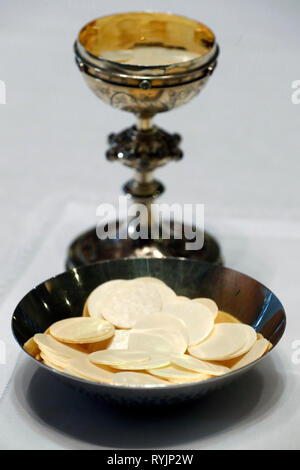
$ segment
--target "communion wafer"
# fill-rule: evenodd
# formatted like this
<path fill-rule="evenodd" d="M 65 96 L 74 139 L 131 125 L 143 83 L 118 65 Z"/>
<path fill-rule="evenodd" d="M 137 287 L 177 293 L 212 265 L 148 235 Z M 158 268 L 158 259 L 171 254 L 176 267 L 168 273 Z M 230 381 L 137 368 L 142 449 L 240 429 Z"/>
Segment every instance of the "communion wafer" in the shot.
<path fill-rule="evenodd" d="M 218 376 L 230 372 L 230 368 L 220 365 L 218 365 L 203 361 L 186 354 L 182 355 L 171 355 L 171 361 L 172 365 L 176 365 L 189 370 L 200 373 L 204 374 L 208 374 L 214 376 Z"/>
<path fill-rule="evenodd" d="M 225 359 L 233 359 L 240 356 L 244 355 L 245 353 L 249 351 L 256 341 L 257 340 L 257 336 L 256 332 L 251 326 L 247 325 L 242 325 L 244 326 L 244 330 L 246 334 L 246 339 L 245 343 L 242 348 L 237 351 Z"/>
<path fill-rule="evenodd" d="M 136 321 L 143 316 L 160 311 L 162 307 L 162 300 L 156 283 L 144 281 L 127 281 L 125 285 L 117 285 L 114 289 L 113 296 L 108 292 L 103 299 L 101 303 L 101 313 L 103 317 L 114 325 L 120 328 L 132 328 Z"/>
<path fill-rule="evenodd" d="M 164 385 L 168 385 L 168 382 L 164 380 L 154 376 L 147 373 L 135 372 L 116 372 L 113 377 L 113 383 L 116 385 L 140 386 Z"/>
<path fill-rule="evenodd" d="M 30 355 L 34 357 L 38 355 L 39 353 L 39 348 L 33 337 L 32 337 L 24 343 L 23 347 Z"/>
<path fill-rule="evenodd" d="M 61 372 L 65 372 L 65 369 L 63 367 L 59 366 L 56 364 L 52 362 L 47 360 L 48 359 L 43 359 L 43 363 L 49 367 L 50 367 L 57 370 Z"/>
<path fill-rule="evenodd" d="M 127 281 L 118 279 L 109 281 L 108 281 L 100 285 L 89 294 L 87 301 L 87 312 L 85 311 L 86 317 L 88 312 L 92 318 L 102 318 L 101 314 L 99 310 L 99 306 L 107 292 L 112 288 L 114 288 L 118 285 L 123 285 Z"/>
<path fill-rule="evenodd" d="M 63 372 L 65 374 L 69 375 L 73 377 L 78 377 L 83 378 L 77 374 L 73 372 L 69 369 L 66 367 L 63 368 L 58 366 L 54 363 L 50 361 L 46 360 L 43 360 L 44 364 L 53 369 L 55 369 L 59 371 L 59 372 Z"/>
<path fill-rule="evenodd" d="M 142 329 L 161 328 L 169 330 L 170 329 L 177 329 L 181 334 L 185 340 L 186 344 L 186 348 L 189 343 L 189 336 L 187 328 L 184 322 L 179 318 L 173 315 L 161 312 L 159 312 L 143 317 L 134 324 L 134 329 Z"/>
<path fill-rule="evenodd" d="M 165 380 L 167 380 L 172 384 L 181 384 L 195 382 L 201 382 L 213 377 L 212 375 L 199 373 L 198 372 L 197 377 L 196 377 L 192 379 L 190 377 L 189 379 L 181 377 L 182 378 L 169 378 Z"/>
<path fill-rule="evenodd" d="M 175 302 L 179 302 L 183 301 L 190 300 L 188 297 L 184 296 L 176 296 L 176 299 L 174 299 Z"/>
<path fill-rule="evenodd" d="M 81 346 L 85 353 L 86 352 L 88 354 L 92 353 L 96 351 L 103 350 L 107 349 L 107 347 L 110 342 L 111 336 L 110 338 L 100 341 L 87 343 L 79 345 L 78 344 L 79 348 Z"/>
<path fill-rule="evenodd" d="M 50 354 L 43 352 L 40 353 L 41 359 L 45 362 L 47 362 L 52 364 L 62 369 L 63 369 L 66 367 L 68 360 L 68 359 L 63 360 L 57 356 L 55 356 L 49 353 Z"/>
<path fill-rule="evenodd" d="M 264 337 L 261 333 L 257 333 L 257 339 L 266 339 L 268 342 L 268 346 L 266 352 L 270 350 L 273 346 L 272 343 L 265 338 Z"/>
<path fill-rule="evenodd" d="M 133 281 L 144 283 L 155 283 L 155 286 L 161 298 L 162 304 L 162 306 L 166 305 L 171 302 L 175 301 L 176 297 L 176 293 L 168 286 L 162 281 L 156 278 L 150 277 L 140 277 L 142 278 L 137 278 Z"/>
<path fill-rule="evenodd" d="M 112 383 L 114 372 L 109 370 L 104 367 L 97 366 L 93 364 L 85 357 L 77 357 L 69 360 L 68 363 L 67 368 L 77 375 L 81 377 L 99 382 L 108 384 Z"/>
<path fill-rule="evenodd" d="M 58 341 L 49 334 L 38 333 L 34 335 L 34 340 L 36 344 L 37 344 L 41 351 L 47 353 L 47 351 L 56 355 L 62 356 L 64 358 L 81 357 L 85 355 L 85 353 L 79 351 L 73 348 Z"/>
<path fill-rule="evenodd" d="M 213 361 L 224 360 L 231 356 L 239 350 L 245 345 L 247 339 L 248 325 L 231 323 L 220 323 L 215 325 L 214 329 L 209 337 L 201 343 L 195 346 L 190 347 L 188 351 L 193 356 L 200 359 Z"/>
<path fill-rule="evenodd" d="M 113 368 L 117 369 L 126 370 L 143 370 L 154 369 L 164 367 L 169 365 L 170 364 L 170 360 L 168 355 L 156 353 L 151 353 L 151 357 L 149 360 L 142 362 L 136 363 L 118 364 L 114 364 Z"/>
<path fill-rule="evenodd" d="M 187 348 L 187 344 L 184 338 L 177 329 L 151 328 L 153 329 L 132 329 L 129 336 L 128 345 L 128 349 L 133 350 L 144 350 L 154 352 L 167 354 L 176 353 L 184 353 Z"/>
<path fill-rule="evenodd" d="M 260 358 L 267 351 L 269 343 L 265 338 L 262 338 L 257 340 L 248 352 L 231 367 L 231 370 L 236 370 L 249 364 Z"/>
<path fill-rule="evenodd" d="M 80 379 L 85 378 L 83 377 L 78 374 L 77 374 L 67 367 L 65 367 L 63 371 L 64 373 L 73 377 L 82 378 Z"/>
<path fill-rule="evenodd" d="M 88 359 L 92 362 L 96 364 L 101 364 L 108 365 L 113 367 L 116 365 L 141 364 L 148 362 L 151 358 L 150 354 L 146 352 L 133 351 L 123 350 L 103 350 L 92 353 L 88 355 Z"/>
<path fill-rule="evenodd" d="M 194 302 L 198 302 L 200 303 L 209 309 L 212 314 L 214 319 L 217 317 L 218 313 L 219 310 L 217 305 L 212 299 L 206 298 L 197 298 L 193 299 Z"/>
<path fill-rule="evenodd" d="M 182 320 L 185 324 L 187 328 L 189 336 L 189 345 L 193 345 L 198 343 L 206 338 L 211 332 L 214 326 L 214 319 L 209 309 L 200 303 L 189 300 L 190 301 L 186 301 L 178 302 L 166 305 L 163 310 L 163 313 L 167 313 L 175 316 Z"/>
<path fill-rule="evenodd" d="M 185 369 L 182 368 L 175 365 L 170 365 L 168 366 L 156 369 L 148 369 L 148 372 L 153 375 L 170 380 L 168 379 L 174 380 L 178 379 L 183 380 L 197 380 L 202 378 L 202 374 Z"/>
<path fill-rule="evenodd" d="M 82 316 L 85 317 L 90 317 L 90 314 L 89 313 L 87 301 L 86 301 L 84 305 L 83 311 L 82 312 Z"/>
<path fill-rule="evenodd" d="M 52 351 L 46 349 L 42 349 L 40 353 L 42 359 L 52 362 L 63 368 L 66 367 L 70 358 L 67 358 L 60 355 L 52 352 Z M 88 355 L 85 354 L 80 357 L 84 357 Z"/>
<path fill-rule="evenodd" d="M 71 357 L 68 357 L 62 356 L 61 354 L 53 352 L 53 351 L 47 348 L 42 348 L 40 351 L 40 355 L 49 359 L 49 360 L 53 360 L 53 362 L 55 362 L 59 363 L 59 365 L 65 366 Z M 72 357 L 76 357 L 77 356 L 72 356 Z"/>
<path fill-rule="evenodd" d="M 119 350 L 128 349 L 128 343 L 130 332 L 130 330 L 125 330 L 119 329 L 121 330 L 115 330 L 114 335 L 109 341 L 110 341 L 106 349 L 111 350 Z"/>
<path fill-rule="evenodd" d="M 78 343 L 76 344 L 93 343 L 102 341 L 112 336 L 114 332 L 114 326 L 105 320 L 96 318 L 86 317 L 74 317 L 55 322 L 50 328 L 50 334 L 55 338 L 61 341 L 69 343 Z"/>

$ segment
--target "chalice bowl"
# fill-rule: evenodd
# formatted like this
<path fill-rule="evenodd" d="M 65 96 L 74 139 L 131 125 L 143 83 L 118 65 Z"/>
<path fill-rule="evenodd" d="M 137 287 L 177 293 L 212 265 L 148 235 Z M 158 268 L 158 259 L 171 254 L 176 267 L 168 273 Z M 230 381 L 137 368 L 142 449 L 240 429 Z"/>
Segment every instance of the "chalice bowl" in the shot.
<path fill-rule="evenodd" d="M 94 228 L 84 233 L 74 240 L 69 249 L 67 263 L 67 267 L 72 268 L 106 259 L 128 257 L 175 257 L 192 258 L 217 263 L 221 262 L 220 248 L 213 237 L 192 224 L 189 232 L 182 221 L 168 220 L 169 225 L 168 236 L 164 236 L 164 220 L 156 217 L 152 208 L 157 197 L 161 195 L 164 189 L 163 183 L 153 178 L 153 171 L 171 161 L 181 159 L 180 134 L 171 134 L 151 123 L 155 114 L 168 111 L 187 103 L 200 92 L 215 69 L 219 50 L 213 33 L 208 27 L 194 20 L 168 13 L 148 12 L 133 12 L 102 17 L 92 21 L 82 28 L 74 45 L 76 63 L 86 82 L 93 92 L 106 103 L 121 110 L 130 112 L 136 115 L 136 124 L 120 132 L 110 134 L 108 138 L 109 147 L 105 156 L 111 161 L 118 161 L 134 169 L 134 177 L 124 185 L 123 190 L 132 203 L 141 204 L 147 209 L 147 214 L 140 221 L 147 233 L 156 224 L 155 236 L 137 237 L 137 226 L 130 217 L 125 220 L 116 220 L 116 230 L 113 236 L 100 239 L 99 232 Z M 192 250 L 186 248 L 187 238 L 186 233 L 192 233 L 204 240 L 200 249 Z"/>

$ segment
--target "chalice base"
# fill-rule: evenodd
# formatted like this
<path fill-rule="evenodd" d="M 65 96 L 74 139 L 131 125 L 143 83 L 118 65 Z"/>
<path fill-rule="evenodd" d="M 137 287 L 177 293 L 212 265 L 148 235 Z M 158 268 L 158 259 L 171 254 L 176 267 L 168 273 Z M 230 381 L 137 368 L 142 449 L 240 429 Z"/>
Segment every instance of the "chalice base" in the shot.
<path fill-rule="evenodd" d="M 112 239 L 101 240 L 97 237 L 96 228 L 94 228 L 81 235 L 73 241 L 68 250 L 68 254 L 66 264 L 67 269 L 70 269 L 110 259 L 116 259 L 129 257 L 134 258 L 147 257 L 154 258 L 179 257 L 199 260 L 222 265 L 222 259 L 219 245 L 215 239 L 205 231 L 204 238 L 204 243 L 202 248 L 198 250 L 186 250 L 186 242 L 191 241 L 184 238 L 178 240 L 172 236 L 172 231 L 169 239 L 157 238 L 159 239 L 143 239 L 139 238 L 135 240 L 131 238 L 121 239 L 117 237 Z M 180 227 L 176 222 L 177 230 L 182 228 L 182 233 L 184 233 L 182 223 Z M 117 221 L 117 230 L 121 225 L 123 221 Z"/>

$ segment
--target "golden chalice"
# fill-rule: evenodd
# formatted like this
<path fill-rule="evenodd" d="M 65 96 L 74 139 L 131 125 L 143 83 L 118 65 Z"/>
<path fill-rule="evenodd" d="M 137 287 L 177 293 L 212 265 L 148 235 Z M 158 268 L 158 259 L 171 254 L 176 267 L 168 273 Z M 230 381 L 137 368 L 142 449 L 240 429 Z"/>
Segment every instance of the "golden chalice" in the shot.
<path fill-rule="evenodd" d="M 108 159 L 119 161 L 135 170 L 134 178 L 124 185 L 124 191 L 132 200 L 144 204 L 149 210 L 149 217 L 143 223 L 151 224 L 151 204 L 163 191 L 163 185 L 153 177 L 153 170 L 172 160 L 178 160 L 183 156 L 179 146 L 180 138 L 179 134 L 171 134 L 152 124 L 152 118 L 157 113 L 165 112 L 188 102 L 199 93 L 213 72 L 217 62 L 218 48 L 213 32 L 203 24 L 187 18 L 167 13 L 136 12 L 117 14 L 99 18 L 87 24 L 80 32 L 74 46 L 76 62 L 88 85 L 99 98 L 114 107 L 133 113 L 137 116 L 137 124 L 109 137 Z M 178 223 L 173 221 L 170 238 L 166 239 L 159 235 L 154 238 L 142 239 L 116 236 L 112 239 L 99 240 L 95 228 L 78 237 L 69 248 L 67 267 L 75 267 L 111 258 L 148 256 L 162 257 L 175 256 L 201 259 L 210 262 L 221 262 L 220 252 L 217 242 L 209 235 L 204 233 L 204 245 L 200 250 L 190 251 L 185 248 L 185 237 L 177 238 L 174 233 L 179 233 Z M 129 232 L 133 230 L 130 222 L 119 220 L 116 227 Z"/>

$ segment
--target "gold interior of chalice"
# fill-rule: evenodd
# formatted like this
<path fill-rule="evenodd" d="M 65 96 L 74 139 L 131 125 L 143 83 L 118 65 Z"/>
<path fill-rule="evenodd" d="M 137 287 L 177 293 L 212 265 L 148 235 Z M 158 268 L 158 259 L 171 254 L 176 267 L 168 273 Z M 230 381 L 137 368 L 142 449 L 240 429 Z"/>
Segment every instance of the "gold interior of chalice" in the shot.
<path fill-rule="evenodd" d="M 156 46 L 173 49 L 175 48 L 195 53 L 199 56 L 198 60 L 208 55 L 213 49 L 215 45 L 215 37 L 212 31 L 207 27 L 201 23 L 181 16 L 165 13 L 147 12 L 134 12 L 132 13 L 123 13 L 99 18 L 87 24 L 79 33 L 79 41 L 88 53 L 97 58 L 101 58 L 103 52 L 142 47 Z M 138 64 L 133 68 L 139 68 Z"/>

